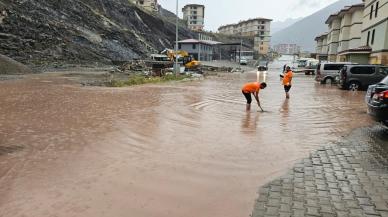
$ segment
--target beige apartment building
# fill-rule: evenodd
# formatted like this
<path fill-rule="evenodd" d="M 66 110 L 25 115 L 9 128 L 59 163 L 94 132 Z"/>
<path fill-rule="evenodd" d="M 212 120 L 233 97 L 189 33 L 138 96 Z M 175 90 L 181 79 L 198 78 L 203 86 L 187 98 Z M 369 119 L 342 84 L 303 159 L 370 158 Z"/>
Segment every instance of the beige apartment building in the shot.
<path fill-rule="evenodd" d="M 204 27 L 205 11 L 205 7 L 204 5 L 194 4 L 187 4 L 182 10 L 183 14 L 183 18 L 187 23 L 188 28 L 194 31 L 203 31 Z"/>
<path fill-rule="evenodd" d="M 361 44 L 361 35 L 363 15 L 364 7 L 364 3 L 350 6 L 343 9 L 338 13 L 338 17 L 340 18 L 341 22 L 340 27 L 339 42 L 337 50 L 337 57 L 336 61 L 341 62 L 347 62 L 368 63 L 368 57 L 364 50 L 360 48 Z"/>
<path fill-rule="evenodd" d="M 323 33 L 325 34 L 320 35 L 315 38 L 316 43 L 317 41 L 316 52 L 316 58 L 317 60 L 326 61 L 328 60 L 328 50 L 327 39 L 328 33 Z"/>
<path fill-rule="evenodd" d="M 365 6 L 363 14 L 362 37 L 362 46 L 366 46 L 370 48 L 369 63 L 374 64 L 383 64 L 388 65 L 388 0 L 364 0 Z"/>
<path fill-rule="evenodd" d="M 363 4 L 358 4 L 346 7 L 337 13 L 329 16 L 326 22 L 329 27 L 329 32 L 327 35 L 327 52 L 324 48 L 325 35 L 321 35 L 315 38 L 317 43 L 316 48 L 317 54 L 317 58 L 323 60 L 325 54 L 328 56 L 327 61 L 339 61 L 354 62 L 363 64 L 367 63 L 374 64 L 383 64 L 388 65 L 388 0 L 363 0 Z"/>
<path fill-rule="evenodd" d="M 268 54 L 270 47 L 270 27 L 272 20 L 265 18 L 254 18 L 256 19 L 251 19 L 239 22 L 238 24 L 233 24 L 221 26 L 218 30 L 220 34 L 231 35 L 237 35 L 247 37 L 254 37 L 254 50 L 261 54 L 265 55 Z"/>
<path fill-rule="evenodd" d="M 157 0 L 129 0 L 131 1 L 137 5 L 140 6 L 145 9 L 149 11 L 158 11 L 159 9 Z"/>
<path fill-rule="evenodd" d="M 339 43 L 340 27 L 341 23 L 341 19 L 338 15 L 338 12 L 337 14 L 333 14 L 329 16 L 325 23 L 327 24 L 329 28 L 327 37 L 328 55 L 328 61 L 333 62 L 337 61 L 337 51 Z"/>

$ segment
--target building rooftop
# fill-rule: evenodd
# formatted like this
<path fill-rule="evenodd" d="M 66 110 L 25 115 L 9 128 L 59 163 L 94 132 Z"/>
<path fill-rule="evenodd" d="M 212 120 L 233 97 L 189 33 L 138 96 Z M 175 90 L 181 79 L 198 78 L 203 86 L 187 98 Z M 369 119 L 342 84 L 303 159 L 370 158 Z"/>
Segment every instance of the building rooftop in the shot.
<path fill-rule="evenodd" d="M 187 8 L 188 7 L 201 7 L 205 8 L 205 6 L 204 5 L 196 4 L 188 4 L 184 6 L 183 9 Z"/>
<path fill-rule="evenodd" d="M 362 46 L 360 47 L 351 49 L 339 52 L 339 54 L 354 53 L 364 53 L 369 54 L 372 50 L 372 48 L 368 46 Z"/>
<path fill-rule="evenodd" d="M 338 16 L 342 16 L 341 17 L 348 13 L 351 13 L 358 9 L 364 9 L 365 4 L 363 3 L 359 3 L 361 4 L 357 4 L 345 7 L 345 8 L 340 11 L 339 10 Z"/>
<path fill-rule="evenodd" d="M 242 24 L 254 21 L 271 21 L 269 22 L 273 21 L 272 19 L 257 17 L 258 18 L 254 18 L 246 20 L 241 21 L 236 24 L 231 24 L 223 25 L 218 28 L 219 29 L 232 26 L 236 26 Z"/>
<path fill-rule="evenodd" d="M 204 40 L 190 39 L 186 39 L 184 40 L 178 41 L 178 43 L 185 44 L 190 44 L 199 43 L 203 44 L 212 45 L 221 44 L 221 42 L 209 40 Z"/>
<path fill-rule="evenodd" d="M 319 35 L 315 38 L 315 42 L 316 41 L 321 38 L 325 37 L 329 34 L 327 33 L 327 32 L 320 35 Z"/>
<path fill-rule="evenodd" d="M 360 8 L 364 8 L 364 3 L 359 3 L 361 4 L 350 5 L 352 6 L 346 6 L 341 10 L 335 13 L 330 15 L 327 19 L 325 23 L 326 24 L 330 24 L 334 19 L 338 18 L 344 14 L 350 12 L 354 11 L 353 10 L 353 9 Z"/>

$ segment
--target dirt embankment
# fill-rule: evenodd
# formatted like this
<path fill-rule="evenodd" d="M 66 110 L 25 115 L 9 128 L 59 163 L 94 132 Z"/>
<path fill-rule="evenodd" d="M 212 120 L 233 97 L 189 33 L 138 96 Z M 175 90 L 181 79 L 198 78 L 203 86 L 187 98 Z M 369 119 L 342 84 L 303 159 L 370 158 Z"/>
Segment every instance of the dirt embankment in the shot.
<path fill-rule="evenodd" d="M 147 13 L 125 0 L 40 0 L 28 1 L 0 0 L 0 53 L 28 65 L 44 65 L 83 64 L 99 63 L 108 64 L 117 61 L 125 61 L 145 57 L 149 54 L 167 47 L 172 47 L 175 39 L 175 25 L 166 19 L 162 19 L 161 15 Z M 188 38 L 193 37 L 193 33 L 182 27 L 180 33 L 180 38 Z"/>
<path fill-rule="evenodd" d="M 32 73 L 32 70 L 26 66 L 12 59 L 0 54 L 0 75 L 17 74 L 28 74 Z"/>

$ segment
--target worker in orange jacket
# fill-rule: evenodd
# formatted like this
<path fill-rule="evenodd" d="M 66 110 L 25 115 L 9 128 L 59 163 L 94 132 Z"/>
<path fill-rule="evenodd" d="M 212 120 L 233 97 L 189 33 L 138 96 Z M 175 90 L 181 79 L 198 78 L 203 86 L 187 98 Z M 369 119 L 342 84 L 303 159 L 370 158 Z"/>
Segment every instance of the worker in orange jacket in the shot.
<path fill-rule="evenodd" d="M 284 85 L 284 89 L 286 94 L 286 98 L 289 99 L 290 97 L 289 92 L 292 86 L 292 84 L 293 72 L 289 66 L 287 66 L 285 71 L 284 75 L 281 75 L 282 79 L 282 84 Z"/>
<path fill-rule="evenodd" d="M 263 111 L 263 110 L 261 107 L 260 101 L 259 98 L 259 92 L 261 89 L 265 89 L 267 85 L 265 82 L 261 83 L 257 82 L 253 82 L 251 83 L 246 83 L 242 88 L 242 92 L 245 97 L 247 101 L 246 108 L 247 111 L 250 111 L 252 99 L 251 94 L 254 95 L 255 98 L 258 104 L 259 108 Z"/>

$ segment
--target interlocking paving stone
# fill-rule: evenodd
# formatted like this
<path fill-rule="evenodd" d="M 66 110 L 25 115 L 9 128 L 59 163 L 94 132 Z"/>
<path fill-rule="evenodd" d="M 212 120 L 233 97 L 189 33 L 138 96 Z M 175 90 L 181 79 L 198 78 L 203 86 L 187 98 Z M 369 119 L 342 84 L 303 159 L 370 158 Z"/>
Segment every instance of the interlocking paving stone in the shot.
<path fill-rule="evenodd" d="M 306 215 L 315 216 L 321 216 L 321 213 L 319 212 L 319 208 L 315 207 L 307 207 L 309 206 L 306 207 L 307 209 Z"/>
<path fill-rule="evenodd" d="M 375 217 L 388 217 L 388 130 L 378 127 L 357 130 L 337 143 L 320 148 L 307 158 L 302 160 L 284 176 L 269 183 L 261 188 L 251 217 L 271 216 L 292 217 L 296 216 L 349 217 L 366 216 Z"/>

